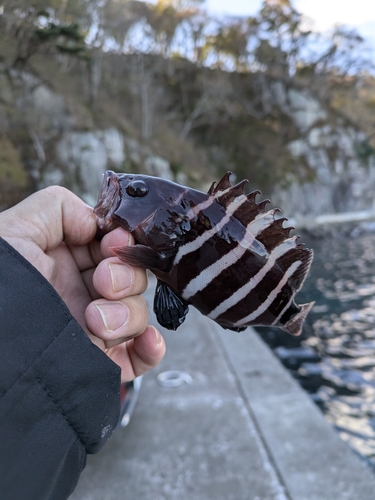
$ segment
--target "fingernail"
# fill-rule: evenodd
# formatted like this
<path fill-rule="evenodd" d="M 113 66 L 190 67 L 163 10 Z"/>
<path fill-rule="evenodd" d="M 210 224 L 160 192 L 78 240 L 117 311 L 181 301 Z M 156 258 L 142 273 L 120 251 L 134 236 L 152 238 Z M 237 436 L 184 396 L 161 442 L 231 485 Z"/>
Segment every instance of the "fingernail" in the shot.
<path fill-rule="evenodd" d="M 163 340 L 161 335 L 159 331 L 154 327 L 152 325 L 153 330 L 154 330 L 156 342 L 156 346 L 160 346 L 161 345 Z"/>
<path fill-rule="evenodd" d="M 96 306 L 100 314 L 104 324 L 105 328 L 108 333 L 112 333 L 119 328 L 124 325 L 127 321 L 129 316 L 129 312 L 127 307 L 123 304 L 119 302 L 111 302 L 113 303 L 97 304 Z"/>
<path fill-rule="evenodd" d="M 121 264 L 109 263 L 110 275 L 111 273 L 112 289 L 114 293 L 116 293 L 126 289 L 130 286 L 133 280 L 133 273 L 132 269 L 128 266 Z"/>

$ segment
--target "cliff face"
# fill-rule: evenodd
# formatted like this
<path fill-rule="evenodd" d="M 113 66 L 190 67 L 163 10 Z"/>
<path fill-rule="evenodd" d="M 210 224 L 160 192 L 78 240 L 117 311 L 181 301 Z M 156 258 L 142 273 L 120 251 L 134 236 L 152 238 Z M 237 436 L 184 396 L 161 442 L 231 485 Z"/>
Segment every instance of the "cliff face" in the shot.
<path fill-rule="evenodd" d="M 46 79 L 30 71 L 13 69 L 0 66 L 0 125 L 1 129 L 0 152 L 0 208 L 4 208 L 33 190 L 53 184 L 61 184 L 73 190 L 91 204 L 95 203 L 103 172 L 108 169 L 119 171 L 139 171 L 205 187 L 210 180 L 218 179 L 226 167 L 237 173 L 233 156 L 230 160 L 225 146 L 204 140 L 210 124 L 205 123 L 201 137 L 199 127 L 188 138 L 184 137 L 193 111 L 209 114 L 210 96 L 206 98 L 205 107 L 200 110 L 195 106 L 185 119 L 180 117 L 180 132 L 176 133 L 176 120 L 168 127 L 164 125 L 158 141 L 144 141 L 136 131 L 138 124 L 132 124 L 130 111 L 125 124 L 116 116 L 115 120 L 92 113 L 89 106 L 82 102 L 81 96 L 61 91 L 52 77 Z M 262 89 L 263 96 L 267 92 L 267 104 L 281 120 L 287 121 L 293 130 L 280 146 L 291 166 L 280 174 L 278 165 L 268 166 L 266 187 L 251 184 L 251 189 L 263 188 L 263 194 L 272 197 L 272 205 L 281 207 L 284 215 L 293 217 L 372 209 L 375 186 L 375 160 L 367 146 L 365 134 L 341 116 L 326 108 L 306 90 L 295 88 L 283 82 L 270 79 Z M 159 79 L 154 85 L 154 94 L 162 95 L 165 103 L 173 102 L 175 89 Z M 247 137 L 248 141 L 261 142 L 259 157 L 273 146 L 272 137 L 262 142 L 256 135 L 259 131 L 254 126 L 254 135 Z M 303 179 L 299 178 L 294 172 L 301 164 L 309 174 Z M 238 174 L 252 178 L 252 162 L 250 157 L 247 172 L 242 168 Z M 268 118 L 264 114 L 257 119 L 261 130 Z M 221 119 L 219 112 L 212 120 L 213 127 Z M 229 120 L 223 127 L 223 133 L 232 126 Z M 254 123 L 254 114 L 249 110 L 249 117 Z M 124 100 L 129 103 L 132 99 L 127 96 Z M 246 114 L 242 114 L 241 119 L 246 121 Z"/>
<path fill-rule="evenodd" d="M 90 116 L 82 117 L 80 107 L 53 90 L 50 85 L 29 72 L 7 69 L 0 66 L 0 111 L 3 139 L 0 143 L 0 209 L 5 208 L 32 191 L 55 184 L 63 185 L 74 191 L 89 203 L 94 204 L 100 187 L 103 173 L 108 169 L 119 171 L 139 169 L 150 175 L 154 175 L 172 179 L 173 175 L 168 161 L 152 152 L 150 148 L 140 144 L 134 137 L 113 126 L 100 129 L 96 129 Z"/>
<path fill-rule="evenodd" d="M 306 92 L 294 89 L 288 89 L 279 82 L 272 86 L 275 99 L 286 114 L 291 117 L 298 128 L 301 137 L 288 143 L 288 148 L 297 161 L 306 161 L 315 176 L 313 181 L 302 183 L 293 183 L 286 189 L 276 190 L 273 199 L 288 215 L 311 217 L 315 215 L 374 209 L 375 165 L 375 157 L 371 154 L 367 144 L 366 135 L 363 131 L 359 130 L 342 117 L 323 108 L 321 104 Z"/>
<path fill-rule="evenodd" d="M 87 132 L 72 130 L 65 131 L 61 136 L 55 146 L 56 165 L 62 165 L 63 168 L 57 168 L 52 162 L 38 182 L 38 187 L 44 187 L 55 183 L 64 185 L 68 182 L 72 189 L 79 194 L 90 204 L 95 204 L 96 198 L 102 179 L 102 175 L 108 168 L 119 172 L 128 170 L 127 165 L 137 165 L 144 173 L 173 180 L 173 175 L 168 161 L 154 154 L 147 148 L 142 146 L 134 139 L 124 136 L 115 126 L 102 130 L 94 130 Z"/>

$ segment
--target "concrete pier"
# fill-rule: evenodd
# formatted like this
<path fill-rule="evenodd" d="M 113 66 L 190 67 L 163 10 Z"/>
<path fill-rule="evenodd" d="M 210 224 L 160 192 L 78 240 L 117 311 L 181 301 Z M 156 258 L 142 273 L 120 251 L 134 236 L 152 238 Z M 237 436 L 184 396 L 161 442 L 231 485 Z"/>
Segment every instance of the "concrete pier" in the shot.
<path fill-rule="evenodd" d="M 370 500 L 375 500 L 375 476 L 359 458 L 348 448 L 311 400 L 255 332 L 250 328 L 240 334 L 224 330 L 192 308 L 185 323 L 175 332 L 162 331 L 167 343 L 167 354 L 159 367 L 144 376 L 138 401 L 130 423 L 126 428 L 118 430 L 100 453 L 91 457 L 71 500 Z M 188 381 L 177 387 L 161 387 L 157 380 L 157 375 L 167 370 L 179 370 L 189 375 Z"/>

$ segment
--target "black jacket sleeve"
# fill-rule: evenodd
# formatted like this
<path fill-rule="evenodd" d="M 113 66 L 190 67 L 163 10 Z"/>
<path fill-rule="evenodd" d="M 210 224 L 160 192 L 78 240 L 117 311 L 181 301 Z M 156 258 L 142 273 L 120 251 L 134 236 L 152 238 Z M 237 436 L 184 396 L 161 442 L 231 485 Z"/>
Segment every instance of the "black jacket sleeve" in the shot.
<path fill-rule="evenodd" d="M 0 500 L 55 500 L 66 499 L 72 492 L 85 465 L 87 453 L 95 453 L 101 448 L 116 426 L 119 414 L 120 369 L 98 348 L 92 343 L 70 313 L 64 302 L 39 272 L 14 249 L 0 238 Z"/>

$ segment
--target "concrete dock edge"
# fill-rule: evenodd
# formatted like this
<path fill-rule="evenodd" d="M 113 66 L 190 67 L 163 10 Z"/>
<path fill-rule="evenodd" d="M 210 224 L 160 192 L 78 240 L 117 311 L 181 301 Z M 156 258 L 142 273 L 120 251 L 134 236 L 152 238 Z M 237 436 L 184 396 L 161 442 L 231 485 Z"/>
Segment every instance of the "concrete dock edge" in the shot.
<path fill-rule="evenodd" d="M 240 333 L 225 331 L 192 309 L 186 322 L 175 332 L 162 331 L 167 343 L 167 354 L 159 367 L 144 376 L 138 402 L 129 426 L 116 432 L 101 452 L 89 458 L 87 467 L 71 500 L 217 500 L 375 500 L 375 475 L 346 445 L 307 395 L 299 386 L 253 329 Z M 157 381 L 157 374 L 170 369 L 180 370 L 191 376 L 192 382 L 176 387 L 161 387 Z"/>

